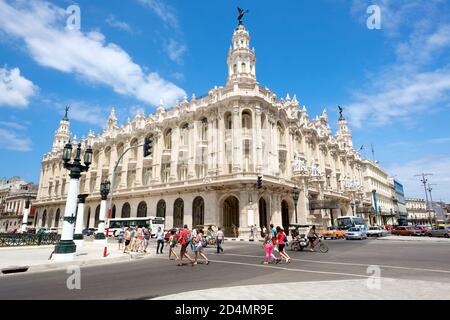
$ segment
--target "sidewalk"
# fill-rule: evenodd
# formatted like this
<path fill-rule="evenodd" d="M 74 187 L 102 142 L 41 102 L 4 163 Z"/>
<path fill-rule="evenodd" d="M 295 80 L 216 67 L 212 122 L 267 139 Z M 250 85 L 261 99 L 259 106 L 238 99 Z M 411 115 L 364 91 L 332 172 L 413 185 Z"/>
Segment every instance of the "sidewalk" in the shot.
<path fill-rule="evenodd" d="M 376 239 L 379 240 L 384 240 L 403 241 L 407 241 L 430 242 L 437 243 L 437 242 L 450 244 L 450 239 L 445 238 L 431 237 L 421 236 L 423 237 L 413 236 L 402 236 L 388 235 L 390 236 L 380 237 Z"/>
<path fill-rule="evenodd" d="M 389 278 L 382 278 L 379 286 L 367 285 L 373 283 L 366 280 L 345 280 L 302 282 L 241 286 L 221 288 L 217 288 L 187 292 L 155 298 L 154 300 L 185 300 L 187 295 L 193 300 L 207 301 L 212 300 L 314 300 L 414 300 L 418 299 L 425 300 L 446 300 L 450 299 L 450 284 L 446 283 L 422 281 L 393 279 Z M 280 296 L 280 292 L 290 293 Z"/>
<path fill-rule="evenodd" d="M 34 272 L 51 271 L 64 268 L 75 265 L 81 266 L 98 265 L 129 261 L 135 259 L 146 258 L 151 256 L 150 254 L 140 253 L 134 253 L 126 254 L 118 250 L 118 244 L 115 242 L 109 242 L 107 251 L 108 253 L 107 257 L 103 257 L 105 244 L 96 244 L 91 241 L 85 241 L 83 246 L 78 248 L 74 261 L 66 262 L 55 262 L 49 259 L 54 249 L 55 245 L 44 246 L 10 247 L 0 248 L 0 276 L 10 269 L 27 269 L 26 273 Z M 153 247 L 153 242 L 151 242 L 148 248 Z"/>

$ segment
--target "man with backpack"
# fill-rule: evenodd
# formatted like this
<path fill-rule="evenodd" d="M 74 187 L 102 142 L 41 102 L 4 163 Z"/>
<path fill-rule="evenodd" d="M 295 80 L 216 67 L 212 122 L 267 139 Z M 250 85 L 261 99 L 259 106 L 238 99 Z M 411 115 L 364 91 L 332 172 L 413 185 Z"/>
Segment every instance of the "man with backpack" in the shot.
<path fill-rule="evenodd" d="M 187 248 L 190 244 L 192 236 L 191 231 L 189 230 L 187 225 L 184 225 L 184 227 L 182 231 L 181 230 L 178 240 L 178 244 L 179 242 L 181 246 L 180 253 L 180 259 L 178 263 L 177 264 L 178 266 L 182 266 L 182 261 L 183 257 L 186 257 L 191 263 L 193 267 L 196 263 L 194 259 L 190 257 L 188 253 L 187 252 Z"/>

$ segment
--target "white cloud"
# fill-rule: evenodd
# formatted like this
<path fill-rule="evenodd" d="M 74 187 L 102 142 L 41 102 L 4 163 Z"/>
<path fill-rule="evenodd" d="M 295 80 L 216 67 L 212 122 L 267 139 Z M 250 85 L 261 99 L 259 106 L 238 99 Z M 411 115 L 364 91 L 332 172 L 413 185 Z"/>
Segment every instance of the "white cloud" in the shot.
<path fill-rule="evenodd" d="M 187 50 L 187 46 L 171 38 L 168 42 L 165 43 L 165 48 L 166 52 L 171 60 L 178 63 L 178 64 L 182 64 L 183 62 L 182 56 Z"/>
<path fill-rule="evenodd" d="M 87 33 L 75 30 L 65 30 L 64 26 L 65 20 L 65 10 L 47 2 L 39 1 L 10 5 L 3 0 L 0 0 L 0 27 L 3 31 L 24 41 L 28 52 L 38 64 L 67 73 L 72 73 L 94 83 L 99 83 L 112 87 L 115 92 L 125 95 L 133 96 L 140 100 L 154 105 L 158 104 L 160 98 L 170 102 L 185 95 L 185 91 L 174 84 L 162 78 L 156 73 L 145 74 L 142 68 L 132 61 L 131 57 L 115 43 L 107 43 L 103 34 L 94 31 Z"/>
<path fill-rule="evenodd" d="M 381 71 L 377 72 L 369 79 L 366 88 L 352 91 L 352 99 L 348 105 L 351 124 L 358 128 L 369 125 L 375 127 L 383 126 L 393 123 L 410 122 L 420 114 L 435 112 L 443 108 L 443 105 L 450 103 L 450 65 L 446 65 L 447 59 L 440 61 L 438 56 L 450 47 L 450 25 L 447 20 L 441 17 L 449 14 L 443 14 L 439 7 L 443 0 L 430 0 L 425 6 L 422 1 L 414 0 L 409 1 L 405 0 L 394 1 L 386 0 L 380 0 L 377 4 L 381 7 L 382 21 L 382 33 L 387 36 L 387 42 L 393 49 L 396 56 L 396 63 L 384 67 Z M 369 1 L 363 0 L 354 0 L 352 12 L 359 15 L 364 13 Z M 406 35 L 406 40 L 400 37 Z"/>
<path fill-rule="evenodd" d="M 107 121 L 108 109 L 96 105 L 92 105 L 84 102 L 71 102 L 66 105 L 70 105 L 69 116 L 70 120 L 75 120 L 81 122 L 90 124 L 95 125 L 99 127 L 103 127 Z"/>
<path fill-rule="evenodd" d="M 109 15 L 107 19 L 106 18 L 106 23 L 110 26 L 117 29 L 128 32 L 129 33 L 133 33 L 133 31 L 129 24 L 128 24 L 125 22 L 117 20 L 114 15 Z"/>
<path fill-rule="evenodd" d="M 437 138 L 430 140 L 430 143 L 435 144 L 443 144 L 450 143 L 450 137 L 446 137 L 442 138 Z"/>
<path fill-rule="evenodd" d="M 14 132 L 4 129 L 0 128 L 0 149 L 5 149 L 22 152 L 28 152 L 32 150 L 31 147 L 31 140 L 28 138 L 21 137 L 17 136 Z"/>
<path fill-rule="evenodd" d="M 384 82 L 381 88 L 374 88 L 377 92 L 369 94 L 357 93 L 354 95 L 356 102 L 349 104 L 348 109 L 351 121 L 354 126 L 361 128 L 366 125 L 373 126 L 383 126 L 399 120 L 408 120 L 412 117 L 421 112 L 430 111 L 432 106 L 439 102 L 445 101 L 449 99 L 450 89 L 450 68 L 429 72 L 417 73 L 384 75 L 375 81 Z"/>
<path fill-rule="evenodd" d="M 37 90 L 37 86 L 34 85 L 33 82 L 21 76 L 20 69 L 18 68 L 9 69 L 5 68 L 0 68 L 0 106 L 7 106 L 21 108 L 27 107 L 29 103 L 29 99 L 35 94 Z"/>
<path fill-rule="evenodd" d="M 2 126 L 18 130 L 23 130 L 27 129 L 27 125 L 26 127 L 24 124 L 12 121 L 0 121 L 0 126 Z"/>
<path fill-rule="evenodd" d="M 157 15 L 162 19 L 165 24 L 177 30 L 179 29 L 179 22 L 175 11 L 173 7 L 164 3 L 163 1 L 157 0 L 138 0 L 140 3 L 148 7 Z"/>
<path fill-rule="evenodd" d="M 396 176 L 396 179 L 403 183 L 406 197 L 425 198 L 423 185 L 420 181 L 421 177 L 415 177 L 414 175 L 422 173 L 433 173 L 433 176 L 427 177 L 429 183 L 436 184 L 432 192 L 433 200 L 439 200 L 450 201 L 450 169 L 450 157 L 436 155 L 414 160 L 404 163 L 394 164 L 387 167 L 388 172 Z"/>

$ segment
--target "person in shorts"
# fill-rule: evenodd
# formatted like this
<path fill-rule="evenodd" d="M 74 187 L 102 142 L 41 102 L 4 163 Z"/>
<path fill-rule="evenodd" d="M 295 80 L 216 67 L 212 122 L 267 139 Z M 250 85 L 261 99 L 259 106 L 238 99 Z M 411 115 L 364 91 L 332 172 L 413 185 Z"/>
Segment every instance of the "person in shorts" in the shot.
<path fill-rule="evenodd" d="M 118 235 L 118 249 L 120 250 L 124 249 L 122 248 L 123 246 L 124 235 L 124 231 L 122 227 L 119 231 L 118 229 L 117 237 Z"/>
<path fill-rule="evenodd" d="M 183 257 L 186 257 L 191 263 L 193 267 L 196 264 L 194 259 L 188 254 L 187 249 L 188 246 L 191 240 L 191 233 L 187 225 L 184 225 L 184 227 L 182 231 L 181 230 L 178 240 L 178 244 L 179 242 L 181 246 L 180 253 L 180 260 L 178 264 L 176 265 L 180 266 L 182 265 L 182 261 Z"/>
<path fill-rule="evenodd" d="M 169 260 L 171 260 L 171 256 L 172 254 L 175 255 L 177 263 L 179 263 L 180 259 L 175 250 L 178 240 L 176 236 L 176 231 L 177 230 L 173 229 L 170 231 L 170 235 L 168 243 L 169 247 Z"/>
<path fill-rule="evenodd" d="M 196 239 L 194 243 L 195 249 L 195 261 L 197 262 L 199 254 L 206 262 L 205 264 L 207 265 L 210 263 L 206 255 L 204 254 L 202 242 L 204 235 L 203 231 L 200 227 L 198 230 Z"/>
<path fill-rule="evenodd" d="M 126 253 L 128 252 L 131 241 L 131 235 L 130 228 L 127 227 L 124 234 L 125 244 L 124 253 Z"/>
<path fill-rule="evenodd" d="M 281 257 L 285 259 L 286 263 L 290 263 L 291 261 L 291 259 L 287 253 L 285 248 L 287 240 L 287 237 L 284 231 L 281 227 L 277 226 L 276 229 L 277 232 L 276 237 L 278 245 L 278 250 L 280 254 Z"/>

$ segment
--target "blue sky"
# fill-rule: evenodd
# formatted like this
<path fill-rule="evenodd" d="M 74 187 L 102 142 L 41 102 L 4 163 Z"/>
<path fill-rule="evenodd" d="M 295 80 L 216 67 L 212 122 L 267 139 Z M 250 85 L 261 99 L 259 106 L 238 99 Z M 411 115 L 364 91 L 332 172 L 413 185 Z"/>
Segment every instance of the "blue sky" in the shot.
<path fill-rule="evenodd" d="M 69 104 L 73 107 L 70 114 L 72 131 L 80 138 L 91 129 L 99 133 L 112 107 L 115 106 L 121 124 L 139 112 L 152 113 L 162 96 L 168 108 L 176 98 L 204 95 L 216 85 L 224 85 L 227 75 L 226 58 L 237 16 L 236 6 L 250 9 L 244 23 L 251 34 L 251 45 L 256 48 L 258 81 L 281 97 L 296 94 L 301 104 L 306 106 L 311 119 L 325 108 L 329 111 L 331 128 L 336 129 L 337 105 L 343 106 L 353 134 L 355 147 L 366 146 L 361 155 L 371 157 L 370 144 L 375 145 L 375 157 L 388 172 L 404 183 L 406 196 L 423 197 L 420 181 L 412 175 L 421 172 L 433 172 L 430 182 L 435 183 L 433 197 L 450 201 L 450 64 L 450 5 L 447 1 L 389 0 L 308 0 L 302 1 L 170 0 L 80 0 L 81 22 L 79 31 L 66 30 L 66 8 L 74 3 L 67 1 L 0 0 L 0 177 L 19 176 L 38 183 L 42 155 L 50 150 L 53 135 L 63 114 L 64 106 Z M 381 30 L 369 30 L 366 25 L 367 6 L 377 4 L 381 10 Z"/>

